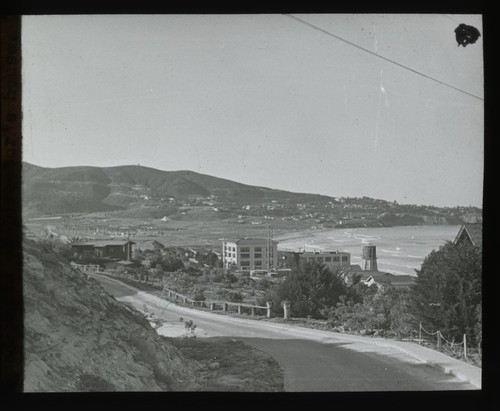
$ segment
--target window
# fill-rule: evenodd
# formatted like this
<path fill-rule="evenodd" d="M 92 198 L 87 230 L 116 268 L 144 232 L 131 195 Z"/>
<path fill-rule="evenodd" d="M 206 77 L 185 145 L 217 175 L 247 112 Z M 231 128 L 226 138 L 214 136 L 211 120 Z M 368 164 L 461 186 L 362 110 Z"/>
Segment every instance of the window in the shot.
<path fill-rule="evenodd" d="M 328 256 L 326 257 L 325 258 L 325 262 L 331 262 L 332 261 L 332 257 Z"/>
<path fill-rule="evenodd" d="M 262 264 L 262 261 L 260 260 L 256 260 L 255 263 L 256 269 L 258 265 L 260 269 L 261 266 Z"/>
<path fill-rule="evenodd" d="M 241 266 L 244 267 L 249 267 L 250 265 L 250 261 L 241 261 Z"/>
<path fill-rule="evenodd" d="M 342 261 L 344 262 L 348 261 L 348 257 L 346 256 L 342 256 Z"/>
<path fill-rule="evenodd" d="M 242 252 L 250 252 L 250 248 L 248 247 L 243 247 L 239 250 Z"/>
<path fill-rule="evenodd" d="M 262 247 L 255 247 L 254 250 L 256 252 L 261 252 L 262 251 Z"/>
<path fill-rule="evenodd" d="M 336 256 L 338 257 L 333 257 L 333 261 L 335 262 L 339 262 L 340 261 L 340 257 Z"/>
<path fill-rule="evenodd" d="M 244 253 L 240 254 L 240 257 L 243 259 L 248 259 L 250 258 L 250 254 L 248 253 Z"/>
<path fill-rule="evenodd" d="M 324 262 L 323 261 L 323 257 L 316 257 L 316 261 L 320 263 Z"/>
<path fill-rule="evenodd" d="M 260 253 L 255 253 L 254 256 L 254 258 L 262 258 L 262 254 Z"/>

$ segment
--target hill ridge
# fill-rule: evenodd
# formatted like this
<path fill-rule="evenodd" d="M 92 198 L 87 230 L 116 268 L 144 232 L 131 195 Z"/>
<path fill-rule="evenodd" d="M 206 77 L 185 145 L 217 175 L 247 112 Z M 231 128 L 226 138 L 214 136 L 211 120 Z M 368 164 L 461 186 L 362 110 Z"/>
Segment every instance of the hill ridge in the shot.
<path fill-rule="evenodd" d="M 347 226 L 382 226 L 448 224 L 459 224 L 482 220 L 482 210 L 476 207 L 440 207 L 398 203 L 366 197 L 336 197 L 320 194 L 295 192 L 246 184 L 189 170 L 167 171 L 140 165 L 123 165 L 107 167 L 85 166 L 72 166 L 52 168 L 43 167 L 23 162 L 23 211 L 25 215 L 44 215 L 123 211 L 128 217 L 149 218 L 160 218 L 174 214 L 182 214 L 182 207 L 188 205 L 203 205 L 212 206 L 217 214 L 210 214 L 210 218 L 235 218 L 239 216 L 243 207 L 247 216 L 275 218 L 308 219 L 313 226 L 319 223 Z"/>

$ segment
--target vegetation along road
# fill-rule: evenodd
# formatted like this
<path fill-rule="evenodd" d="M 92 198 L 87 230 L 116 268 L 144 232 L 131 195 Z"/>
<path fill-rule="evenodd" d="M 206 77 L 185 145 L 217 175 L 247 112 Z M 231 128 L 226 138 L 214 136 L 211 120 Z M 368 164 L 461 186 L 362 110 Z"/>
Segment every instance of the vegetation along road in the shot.
<path fill-rule="evenodd" d="M 305 328 L 286 324 L 280 324 L 262 320 L 258 321 L 213 313 L 175 305 L 150 294 L 135 289 L 118 281 L 99 276 L 95 276 L 107 291 L 119 300 L 132 305 L 140 311 L 151 313 L 162 319 L 163 326 L 157 329 L 159 333 L 172 336 L 179 336 L 185 333 L 184 321 L 192 320 L 197 326 L 195 333 L 198 337 L 226 336 L 243 341 L 273 356 L 279 363 L 285 374 L 285 390 L 294 392 L 315 391 L 357 391 L 464 390 L 477 388 L 449 375 L 421 360 L 415 358 L 380 339 L 342 334 Z"/>

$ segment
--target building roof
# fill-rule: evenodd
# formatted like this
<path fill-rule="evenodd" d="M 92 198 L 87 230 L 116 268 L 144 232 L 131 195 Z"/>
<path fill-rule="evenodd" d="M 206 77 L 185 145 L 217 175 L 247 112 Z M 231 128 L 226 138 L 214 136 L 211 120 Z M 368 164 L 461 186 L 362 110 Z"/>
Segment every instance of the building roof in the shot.
<path fill-rule="evenodd" d="M 90 247 L 88 246 L 96 247 L 117 246 L 122 246 L 129 243 L 135 244 L 135 242 L 128 240 L 96 240 L 94 241 L 84 241 L 76 242 L 69 244 L 72 246 L 78 247 L 79 246 L 85 246 Z"/>
<path fill-rule="evenodd" d="M 228 240 L 223 242 L 227 242 L 234 243 L 240 245 L 262 244 L 264 243 L 268 244 L 269 240 L 268 238 L 259 238 L 245 237 L 247 238 L 243 238 L 235 240 Z M 270 241 L 274 244 L 277 244 L 278 242 L 279 241 L 273 240 Z"/>
<path fill-rule="evenodd" d="M 474 246 L 482 248 L 482 224 L 478 223 L 476 224 L 464 224 L 460 229 L 455 239 L 454 240 L 454 244 L 458 244 L 464 241 L 470 241 Z"/>
<path fill-rule="evenodd" d="M 350 253 L 349 252 L 337 251 L 339 250 L 333 251 L 326 250 L 322 250 L 320 251 L 302 251 L 296 252 L 297 254 L 312 255 L 332 255 L 336 254 L 341 255 L 350 255 Z"/>
<path fill-rule="evenodd" d="M 388 284 L 396 287 L 409 286 L 413 284 L 415 280 L 415 277 L 408 275 L 397 275 L 385 272 L 378 271 L 358 270 L 352 270 L 347 272 L 346 276 L 349 281 L 352 281 L 353 276 L 361 274 L 361 281 L 366 281 L 371 277 L 376 283 L 383 284 Z"/>

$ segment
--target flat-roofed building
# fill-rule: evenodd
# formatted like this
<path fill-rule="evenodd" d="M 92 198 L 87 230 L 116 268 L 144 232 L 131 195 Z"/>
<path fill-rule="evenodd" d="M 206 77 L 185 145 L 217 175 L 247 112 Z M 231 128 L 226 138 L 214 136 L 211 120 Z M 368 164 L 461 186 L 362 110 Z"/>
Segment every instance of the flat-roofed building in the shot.
<path fill-rule="evenodd" d="M 342 267 L 350 267 L 351 263 L 351 258 L 350 253 L 346 252 L 334 251 L 280 251 L 280 261 L 285 267 L 290 267 L 294 264 L 297 264 L 303 262 L 316 262 L 324 265 L 332 271 L 335 271 Z"/>
<path fill-rule="evenodd" d="M 350 253 L 345 252 L 333 251 L 306 251 L 298 253 L 300 262 L 313 262 L 313 261 L 326 266 L 332 270 L 335 270 L 341 267 L 346 267 L 350 266 L 351 262 Z"/>
<path fill-rule="evenodd" d="M 233 241 L 223 241 L 222 255 L 224 267 L 228 268 L 235 267 L 240 270 L 271 270 L 278 266 L 278 254 L 277 249 L 278 241 L 262 238 L 244 238 Z"/>

